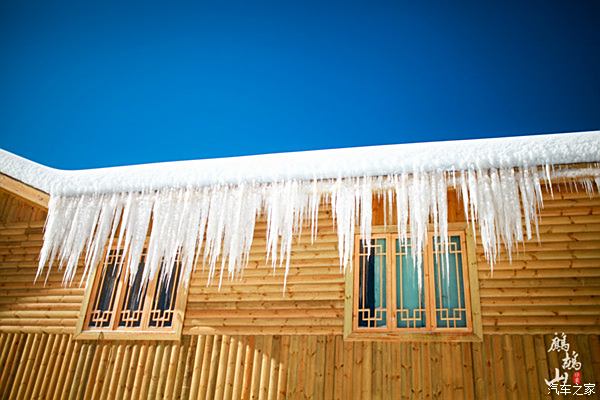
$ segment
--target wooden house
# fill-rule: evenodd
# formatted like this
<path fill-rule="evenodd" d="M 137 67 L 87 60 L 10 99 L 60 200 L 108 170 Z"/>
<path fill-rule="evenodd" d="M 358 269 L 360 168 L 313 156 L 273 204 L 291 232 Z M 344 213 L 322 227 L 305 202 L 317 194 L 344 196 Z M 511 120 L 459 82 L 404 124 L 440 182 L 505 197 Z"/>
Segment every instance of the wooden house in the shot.
<path fill-rule="evenodd" d="M 517 138 L 377 147 L 159 164 L 72 172 L 53 170 L 3 151 L 0 155 L 0 398 L 13 399 L 472 399 L 563 398 L 545 383 L 567 372 L 571 392 L 587 383 L 596 385 L 594 398 L 600 389 L 600 243 L 600 131 Z M 569 352 L 554 351 L 552 344 L 565 333 Z M 565 366 L 564 356 L 575 357 L 575 362 Z"/>

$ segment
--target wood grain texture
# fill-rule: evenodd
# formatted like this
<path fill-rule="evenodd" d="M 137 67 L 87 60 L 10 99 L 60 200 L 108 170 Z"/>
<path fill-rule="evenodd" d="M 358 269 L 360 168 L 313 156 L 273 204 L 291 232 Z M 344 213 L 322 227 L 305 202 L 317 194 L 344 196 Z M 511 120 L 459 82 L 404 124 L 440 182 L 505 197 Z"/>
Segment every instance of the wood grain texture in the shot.
<path fill-rule="evenodd" d="M 600 195 L 590 198 L 584 193 L 563 193 L 554 191 L 554 200 L 546 194 L 540 227 L 540 242 L 534 239 L 521 246 L 511 262 L 502 254 L 492 274 L 479 245 L 475 251 L 483 334 L 544 334 L 558 330 L 570 333 L 600 334 Z M 183 334 L 275 335 L 342 334 L 344 325 L 345 278 L 339 271 L 337 255 L 337 239 L 329 210 L 323 209 L 319 224 L 319 236 L 313 245 L 305 234 L 294 245 L 287 287 L 283 292 L 283 272 L 278 269 L 274 271 L 264 260 L 265 221 L 258 222 L 250 263 L 242 276 L 232 282 L 226 278 L 220 291 L 216 284 L 206 286 L 207 273 L 200 264 L 192 277 L 183 327 Z M 62 286 L 62 272 L 55 269 L 43 280 L 33 283 L 43 236 L 43 221 L 0 223 L 0 332 L 59 333 L 72 333 L 79 315 L 84 291 L 79 285 L 79 274 L 71 286 Z"/>
<path fill-rule="evenodd" d="M 4 372 L 8 371 L 9 379 L 0 380 L 0 397 L 5 398 L 62 398 L 90 399 L 95 398 L 162 399 L 214 398 L 225 399 L 275 398 L 296 399 L 304 398 L 337 399 L 458 398 L 501 399 L 544 398 L 547 389 L 543 379 L 549 377 L 561 361 L 552 353 L 545 354 L 551 335 L 487 335 L 480 343 L 415 343 L 343 342 L 341 335 L 297 336 L 185 336 L 181 342 L 123 342 L 74 341 L 70 336 L 55 334 L 0 333 L 0 346 Z M 582 373 L 585 382 L 597 382 L 600 378 L 599 335 L 568 335 L 571 350 L 577 351 L 583 364 Z M 209 351 L 209 357 L 198 357 L 199 344 L 202 352 Z M 4 347 L 4 343 L 26 345 Z"/>
<path fill-rule="evenodd" d="M 1 191 L 21 201 L 38 209 L 44 210 L 48 208 L 49 196 L 48 194 L 24 183 L 7 175 L 0 173 L 0 191 Z"/>
<path fill-rule="evenodd" d="M 72 286 L 62 286 L 62 272 L 54 270 L 37 283 L 33 283 L 42 242 L 44 210 L 29 210 L 24 202 L 0 192 L 0 215 L 9 216 L 0 223 L 0 398 L 128 398 L 276 399 L 301 398 L 472 398 L 492 399 L 545 397 L 545 381 L 558 365 L 557 355 L 545 352 L 553 332 L 567 332 L 572 348 L 580 353 L 586 383 L 600 380 L 600 195 L 590 198 L 584 193 L 554 193 L 554 199 L 545 193 L 539 240 L 529 241 L 515 253 L 511 264 L 503 253 L 492 274 L 479 246 L 475 250 L 484 340 L 479 343 L 418 343 L 348 342 L 343 340 L 345 279 L 339 271 L 336 236 L 328 209 L 322 211 L 318 240 L 312 245 L 306 234 L 294 244 L 288 284 L 283 293 L 283 274 L 264 262 L 265 221 L 258 222 L 249 268 L 237 281 L 224 280 L 220 291 L 216 285 L 206 286 L 206 274 L 200 265 L 192 277 L 181 341 L 177 342 L 72 340 L 84 295 L 77 276 Z"/>

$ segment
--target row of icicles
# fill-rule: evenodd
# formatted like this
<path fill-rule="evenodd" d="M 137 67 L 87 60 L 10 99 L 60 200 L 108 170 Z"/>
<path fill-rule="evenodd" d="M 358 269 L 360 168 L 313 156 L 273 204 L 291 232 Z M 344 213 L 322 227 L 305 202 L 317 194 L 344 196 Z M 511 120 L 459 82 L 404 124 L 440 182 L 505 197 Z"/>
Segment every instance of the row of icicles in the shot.
<path fill-rule="evenodd" d="M 344 271 L 351 266 L 355 233 L 369 244 L 371 239 L 373 194 L 380 196 L 388 211 L 395 207 L 397 232 L 402 243 L 411 243 L 415 267 L 421 268 L 421 254 L 427 241 L 430 222 L 442 248 L 448 249 L 448 188 L 454 188 L 462 201 L 466 219 L 479 234 L 486 258 L 492 269 L 502 245 L 509 255 L 516 244 L 537 235 L 538 212 L 542 204 L 542 185 L 558 175 L 549 167 L 530 167 L 463 171 L 459 172 L 427 172 L 374 177 L 346 178 L 312 181 L 289 181 L 273 183 L 162 190 L 149 193 L 88 194 L 76 196 L 51 196 L 37 278 L 55 262 L 64 272 L 63 284 L 72 283 L 82 257 L 84 266 L 81 282 L 105 259 L 107 246 L 116 246 L 128 256 L 123 260 L 131 281 L 135 278 L 142 254 L 147 253 L 141 282 L 153 279 L 160 269 L 163 279 L 170 279 L 172 268 L 178 256 L 181 263 L 183 283 L 188 284 L 192 270 L 199 264 L 208 265 L 210 282 L 219 268 L 219 287 L 225 274 L 232 279 L 247 265 L 257 218 L 267 218 L 266 258 L 274 268 L 285 266 L 284 291 L 288 275 L 293 238 L 301 233 L 303 225 L 307 225 L 313 242 L 317 236 L 319 207 L 329 203 L 337 231 L 340 268 Z M 600 190 L 600 175 L 590 179 L 589 175 L 578 180 L 586 191 Z"/>

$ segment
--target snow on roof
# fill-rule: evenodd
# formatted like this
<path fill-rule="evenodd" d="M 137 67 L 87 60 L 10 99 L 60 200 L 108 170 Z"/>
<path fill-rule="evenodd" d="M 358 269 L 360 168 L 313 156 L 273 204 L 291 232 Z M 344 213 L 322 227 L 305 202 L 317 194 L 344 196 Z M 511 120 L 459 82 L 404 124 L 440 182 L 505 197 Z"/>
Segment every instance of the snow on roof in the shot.
<path fill-rule="evenodd" d="M 170 278 L 177 257 L 181 257 L 183 282 L 187 284 L 199 258 L 208 263 L 210 281 L 220 266 L 219 283 L 226 273 L 231 279 L 244 268 L 249 259 L 257 217 L 266 215 L 266 260 L 285 268 L 284 283 L 290 266 L 292 242 L 304 223 L 309 224 L 312 240 L 316 237 L 319 206 L 329 204 L 337 231 L 340 265 L 344 271 L 350 266 L 356 231 L 365 243 L 371 243 L 373 193 L 384 194 L 384 209 L 395 207 L 398 236 L 403 243 L 411 243 L 414 264 L 420 269 L 423 249 L 432 223 L 434 235 L 447 252 L 449 242 L 447 193 L 450 187 L 460 193 L 466 220 L 478 229 L 486 258 L 492 268 L 500 250 L 505 248 L 509 256 L 516 243 L 531 239 L 537 232 L 539 210 L 542 205 L 542 180 L 570 178 L 571 189 L 582 187 L 591 195 L 600 188 L 600 131 L 548 135 L 393 145 L 150 164 L 74 171 L 52 169 L 0 150 L 0 172 L 51 194 L 37 276 L 55 263 L 64 268 L 64 283 L 71 282 L 85 254 L 84 278 L 99 265 L 105 248 L 114 244 L 129 256 L 123 266 L 135 278 L 144 247 L 148 255 L 141 280 L 152 279 L 159 272 Z M 552 166 L 587 162 L 594 165 L 558 168 Z"/>
<path fill-rule="evenodd" d="M 453 171 L 521 166 L 550 165 L 600 161 L 600 131 L 583 132 L 485 139 L 418 143 L 285 153 L 188 161 L 169 162 L 72 171 L 49 168 L 0 149 L 0 172 L 48 193 L 59 195 L 73 195 L 87 193 L 110 193 L 154 190 L 164 188 L 198 187 L 249 182 L 259 183 L 349 177 L 375 176 L 392 174 L 437 171 Z"/>

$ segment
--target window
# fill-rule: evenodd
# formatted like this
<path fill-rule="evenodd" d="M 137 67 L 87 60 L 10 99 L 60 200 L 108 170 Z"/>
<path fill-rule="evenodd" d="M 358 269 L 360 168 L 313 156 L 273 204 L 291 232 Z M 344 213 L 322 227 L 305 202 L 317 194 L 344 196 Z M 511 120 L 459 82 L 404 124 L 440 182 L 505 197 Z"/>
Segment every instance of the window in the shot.
<path fill-rule="evenodd" d="M 131 282 L 129 270 L 121 267 L 125 256 L 122 250 L 111 249 L 102 265 L 98 267 L 94 276 L 90 277 L 85 299 L 77 329 L 77 337 L 86 338 L 99 337 L 120 339 L 131 337 L 139 339 L 138 333 L 144 333 L 144 338 L 171 339 L 179 339 L 181 329 L 186 291 L 179 289 L 181 269 L 181 263 L 177 261 L 170 279 L 163 278 L 161 272 L 163 265 L 154 278 L 146 284 L 142 284 L 142 278 L 145 266 L 145 252 L 142 256 L 135 276 Z"/>
<path fill-rule="evenodd" d="M 463 231 L 451 231 L 449 235 L 448 254 L 437 238 L 431 234 L 422 256 L 422 266 L 420 270 L 415 267 L 410 241 L 404 245 L 395 233 L 374 233 L 369 247 L 357 237 L 355 252 L 354 269 L 347 281 L 345 338 L 391 338 L 413 340 L 475 340 L 480 337 L 481 324 L 478 301 L 475 308 L 471 299 L 478 297 L 476 271 L 469 271 L 469 260 L 474 258 L 468 251 L 469 236 Z"/>

